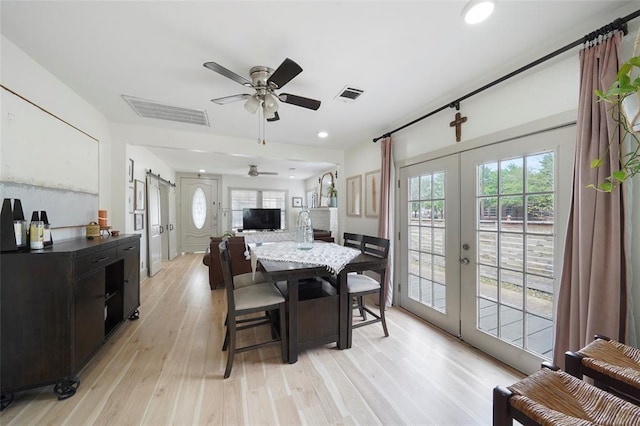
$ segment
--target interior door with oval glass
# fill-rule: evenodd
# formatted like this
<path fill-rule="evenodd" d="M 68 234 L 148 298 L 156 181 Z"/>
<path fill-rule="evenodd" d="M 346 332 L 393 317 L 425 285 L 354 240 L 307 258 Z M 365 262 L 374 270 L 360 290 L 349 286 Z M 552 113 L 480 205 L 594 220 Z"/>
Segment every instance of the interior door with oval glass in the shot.
<path fill-rule="evenodd" d="M 181 223 L 182 227 L 181 240 L 182 252 L 200 252 L 206 250 L 211 236 L 218 235 L 218 179 L 208 179 L 183 177 L 180 179 L 181 197 Z"/>

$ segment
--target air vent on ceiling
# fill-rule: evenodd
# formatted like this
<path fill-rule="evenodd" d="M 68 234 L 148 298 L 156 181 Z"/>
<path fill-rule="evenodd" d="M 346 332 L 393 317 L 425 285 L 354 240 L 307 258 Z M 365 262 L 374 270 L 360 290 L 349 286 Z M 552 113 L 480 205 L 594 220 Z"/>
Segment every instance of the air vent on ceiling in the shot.
<path fill-rule="evenodd" d="M 358 97 L 364 93 L 364 90 L 348 86 L 345 86 L 341 91 L 336 97 L 336 99 L 340 99 L 344 101 L 355 101 Z"/>
<path fill-rule="evenodd" d="M 195 124 L 209 126 L 209 122 L 206 110 L 200 110 L 163 104 L 158 102 L 122 95 L 125 100 L 140 117 L 173 121 L 191 124 Z"/>

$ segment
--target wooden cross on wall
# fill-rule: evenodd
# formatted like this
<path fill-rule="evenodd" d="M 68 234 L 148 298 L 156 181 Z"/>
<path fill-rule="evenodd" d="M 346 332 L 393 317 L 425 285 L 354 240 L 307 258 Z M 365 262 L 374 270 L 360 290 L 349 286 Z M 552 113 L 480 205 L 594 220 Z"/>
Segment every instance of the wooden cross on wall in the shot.
<path fill-rule="evenodd" d="M 467 121 L 467 117 L 462 117 L 461 113 L 457 112 L 455 116 L 455 120 L 450 123 L 450 127 L 455 127 L 456 129 L 456 142 L 460 142 L 461 138 L 461 132 L 462 124 L 466 122 Z"/>

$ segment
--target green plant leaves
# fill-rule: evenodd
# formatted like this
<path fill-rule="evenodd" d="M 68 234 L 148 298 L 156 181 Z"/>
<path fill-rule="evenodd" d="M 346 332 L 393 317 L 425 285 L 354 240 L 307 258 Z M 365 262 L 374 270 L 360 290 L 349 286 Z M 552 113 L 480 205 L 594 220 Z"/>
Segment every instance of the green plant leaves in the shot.
<path fill-rule="evenodd" d="M 620 170 L 614 172 L 598 185 L 591 184 L 586 187 L 600 191 L 610 192 L 625 181 L 640 173 L 640 141 L 638 133 L 634 133 L 629 124 L 625 118 L 620 119 L 618 114 L 619 108 L 610 108 L 613 119 L 619 124 L 619 130 L 618 139 L 613 134 L 610 144 L 620 144 L 628 138 L 632 145 L 630 151 L 620 155 Z M 640 92 L 640 74 L 633 78 L 632 74 L 640 70 L 640 55 L 631 58 L 622 65 L 617 75 L 617 79 L 611 85 L 606 92 L 595 90 L 594 94 L 598 97 L 598 101 L 603 101 L 619 106 L 623 99 Z M 599 158 L 591 161 L 591 168 L 599 168 L 605 163 Z M 621 145 L 620 152 L 625 151 Z"/>

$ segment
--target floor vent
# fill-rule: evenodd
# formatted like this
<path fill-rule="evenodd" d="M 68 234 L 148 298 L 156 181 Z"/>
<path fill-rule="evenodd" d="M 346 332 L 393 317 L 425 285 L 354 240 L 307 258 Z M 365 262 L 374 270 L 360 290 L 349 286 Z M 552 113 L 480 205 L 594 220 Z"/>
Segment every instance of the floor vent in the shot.
<path fill-rule="evenodd" d="M 340 99 L 344 101 L 355 101 L 358 97 L 364 93 L 364 90 L 348 86 L 345 86 L 341 91 L 336 97 L 336 99 Z"/>
<path fill-rule="evenodd" d="M 158 119 L 199 125 L 210 126 L 206 110 L 200 110 L 163 104 L 158 102 L 122 95 L 123 98 L 140 117 Z"/>

